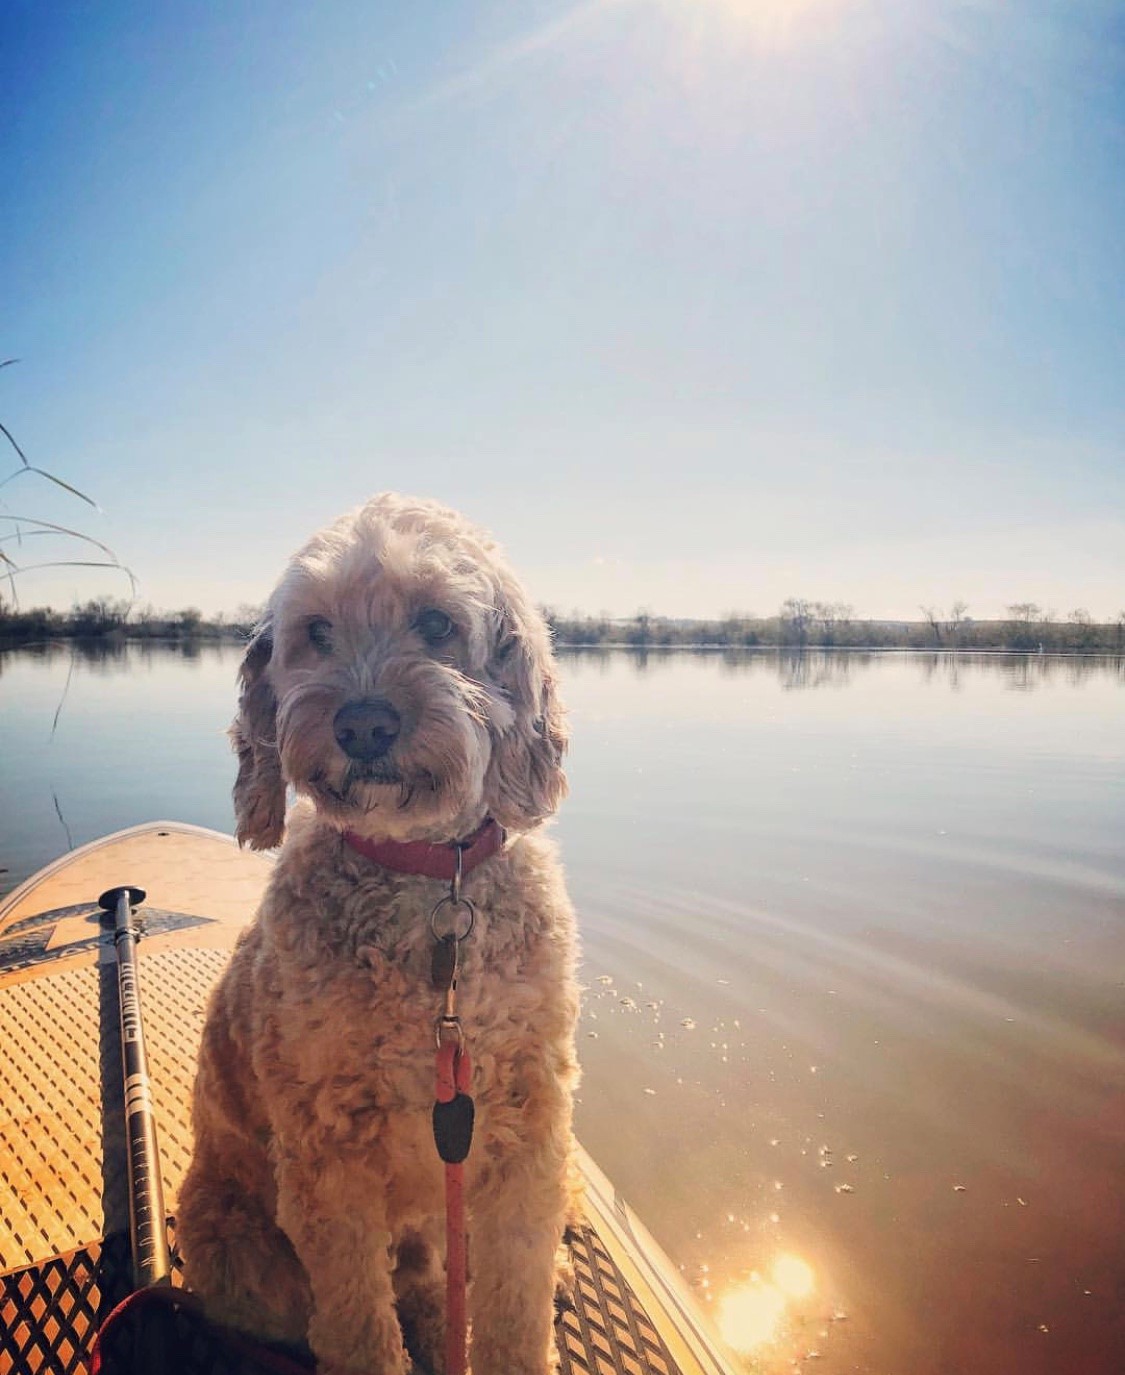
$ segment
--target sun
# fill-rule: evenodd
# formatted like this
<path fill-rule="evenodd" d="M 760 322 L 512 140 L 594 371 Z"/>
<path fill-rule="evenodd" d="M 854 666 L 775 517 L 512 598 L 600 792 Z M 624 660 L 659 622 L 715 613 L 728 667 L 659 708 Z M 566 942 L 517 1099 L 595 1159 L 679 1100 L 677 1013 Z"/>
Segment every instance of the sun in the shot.
<path fill-rule="evenodd" d="M 833 12 L 837 12 L 852 0 L 682 0 L 685 7 L 701 11 L 709 11 L 732 28 L 736 28 L 763 45 L 773 47 L 783 46 L 797 39 L 801 31 L 818 17 L 826 17 Z"/>

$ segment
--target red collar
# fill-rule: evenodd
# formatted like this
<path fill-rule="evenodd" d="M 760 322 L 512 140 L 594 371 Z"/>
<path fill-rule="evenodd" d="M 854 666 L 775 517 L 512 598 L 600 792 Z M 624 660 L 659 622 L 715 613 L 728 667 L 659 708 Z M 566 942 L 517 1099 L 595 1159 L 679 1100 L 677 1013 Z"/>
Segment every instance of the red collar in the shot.
<path fill-rule="evenodd" d="M 401 873 L 451 881 L 455 877 L 457 849 L 461 849 L 463 877 L 500 850 L 506 838 L 505 830 L 492 818 L 487 818 L 477 830 L 463 840 L 439 844 L 422 841 L 402 842 L 393 840 L 373 841 L 348 830 L 343 833 L 343 839 L 351 848 L 383 867 Z"/>

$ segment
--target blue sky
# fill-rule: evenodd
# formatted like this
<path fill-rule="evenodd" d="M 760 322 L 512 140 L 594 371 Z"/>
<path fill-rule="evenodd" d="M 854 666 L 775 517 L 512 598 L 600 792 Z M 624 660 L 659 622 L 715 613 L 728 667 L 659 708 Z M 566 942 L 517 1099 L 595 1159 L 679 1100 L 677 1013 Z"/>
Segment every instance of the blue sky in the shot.
<path fill-rule="evenodd" d="M 0 373 L 0 416 L 35 461 L 98 497 L 100 514 L 27 477 L 3 488 L 8 510 L 73 524 L 111 545 L 141 578 L 140 600 L 216 610 L 263 598 L 287 554 L 314 527 L 381 488 L 436 496 L 493 528 L 539 599 L 568 611 L 771 614 L 786 595 L 850 602 L 861 615 L 905 616 L 961 598 L 981 617 L 1017 600 L 1109 617 L 1125 606 L 1125 13 L 1111 0 L 588 0 L 577 3 L 429 3 L 41 4 L 9 0 L 1 17 L 0 353 L 23 360 Z M 128 590 L 114 575 L 78 570 L 24 577 L 23 604 Z"/>

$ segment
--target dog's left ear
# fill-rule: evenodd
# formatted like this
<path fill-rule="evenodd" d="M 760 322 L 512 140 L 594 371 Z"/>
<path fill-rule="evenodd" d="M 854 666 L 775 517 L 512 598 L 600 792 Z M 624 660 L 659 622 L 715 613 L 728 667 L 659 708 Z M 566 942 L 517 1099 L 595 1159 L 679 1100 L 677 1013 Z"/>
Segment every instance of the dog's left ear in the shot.
<path fill-rule="evenodd" d="M 553 813 L 567 792 L 567 785 L 561 762 L 568 740 L 564 711 L 559 695 L 550 635 L 542 616 L 531 606 L 513 579 L 504 586 L 497 612 L 497 637 L 489 668 L 490 677 L 501 687 L 516 719 L 508 729 L 495 735 L 484 791 L 493 817 L 502 825 L 513 830 L 527 830 Z"/>
<path fill-rule="evenodd" d="M 273 648 L 272 622 L 268 615 L 257 628 L 245 654 L 240 670 L 241 687 L 238 713 L 228 733 L 239 758 L 239 770 L 233 792 L 239 843 L 261 851 L 280 845 L 284 829 L 285 787 L 276 737 L 276 701 L 267 671 Z"/>

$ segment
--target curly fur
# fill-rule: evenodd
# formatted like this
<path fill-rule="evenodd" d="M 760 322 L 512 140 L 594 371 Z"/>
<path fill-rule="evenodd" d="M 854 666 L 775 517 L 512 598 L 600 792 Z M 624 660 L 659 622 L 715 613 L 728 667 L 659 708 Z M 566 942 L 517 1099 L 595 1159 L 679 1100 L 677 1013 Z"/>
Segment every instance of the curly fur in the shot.
<path fill-rule="evenodd" d="M 382 495 L 315 536 L 291 559 L 245 656 L 233 741 L 240 760 L 235 796 L 239 840 L 261 849 L 285 841 L 265 897 L 213 996 L 204 1033 L 194 1100 L 195 1153 L 180 1196 L 179 1228 L 188 1279 L 216 1318 L 271 1338 L 310 1342 L 321 1371 L 405 1375 L 404 1329 L 437 1371 L 443 1342 L 443 1184 L 431 1131 L 435 999 L 429 976 L 432 939 L 427 919 L 445 884 L 380 868 L 343 842 L 345 828 L 375 839 L 449 841 L 469 834 L 490 814 L 510 831 L 507 846 L 465 880 L 478 920 L 463 950 L 458 1004 L 473 1057 L 477 1128 L 466 1171 L 470 1240 L 473 1375 L 542 1375 L 551 1367 L 555 1254 L 568 1210 L 576 1004 L 574 923 L 555 849 L 537 829 L 566 791 L 560 761 L 567 740 L 546 628 L 489 538 L 437 504 Z M 403 725 L 387 757 L 358 765 L 337 745 L 332 722 L 341 706 L 373 696 L 392 703 Z M 417 627 L 425 609 L 446 613 L 456 630 L 441 644 L 428 643 Z M 301 799 L 286 823 L 286 785 Z"/>

